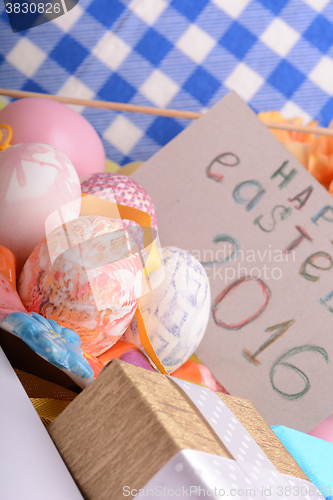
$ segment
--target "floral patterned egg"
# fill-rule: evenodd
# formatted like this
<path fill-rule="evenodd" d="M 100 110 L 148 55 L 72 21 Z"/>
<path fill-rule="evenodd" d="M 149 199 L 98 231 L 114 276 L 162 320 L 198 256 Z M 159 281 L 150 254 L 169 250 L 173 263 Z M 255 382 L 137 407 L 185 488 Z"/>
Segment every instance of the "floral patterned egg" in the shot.
<path fill-rule="evenodd" d="M 152 217 L 152 227 L 157 233 L 157 219 L 154 205 L 148 193 L 136 182 L 130 178 L 124 175 L 116 173 L 96 173 L 84 178 L 81 184 L 82 193 L 93 195 L 115 203 L 124 205 L 147 212 Z M 122 225 L 130 231 L 138 246 L 142 249 L 142 245 L 143 241 L 141 229 L 139 228 L 138 224 L 133 221 L 124 220 Z"/>
<path fill-rule="evenodd" d="M 16 290 L 16 261 L 12 252 L 4 247 L 0 246 L 0 328 L 5 330 L 17 336 L 41 357 L 66 373 L 78 385 L 84 389 L 99 373 L 103 365 L 98 359 L 82 351 L 80 339 L 76 332 L 59 325 L 53 320 L 47 320 L 35 312 L 28 313 L 24 307 Z"/>
<path fill-rule="evenodd" d="M 210 311 L 210 286 L 206 272 L 198 260 L 188 252 L 174 247 L 167 247 L 162 249 L 165 275 L 163 282 L 149 293 L 143 296 L 140 301 L 140 307 L 149 337 L 157 355 L 167 371 L 172 372 L 178 368 L 189 359 L 198 346 L 206 330 Z M 135 344 L 143 350 L 140 340 L 136 318 L 134 317 L 122 340 Z"/>
<path fill-rule="evenodd" d="M 46 318 L 55 320 L 59 324 L 76 331 L 80 336 L 82 349 L 91 355 L 98 356 L 114 344 L 126 330 L 135 312 L 141 292 L 143 273 L 141 262 L 137 250 L 128 233 L 118 221 L 98 216 L 84 216 L 71 221 L 55 229 L 39 243 L 26 262 L 19 279 L 18 288 L 19 294 L 26 309 L 40 314 Z"/>
<path fill-rule="evenodd" d="M 61 151 L 50 145 L 35 143 L 24 143 L 6 149 L 0 153 L 0 244 L 13 252 L 21 267 L 35 247 L 45 235 L 45 222 L 48 216 L 56 210 L 65 206 L 62 216 L 66 219 L 78 217 L 80 210 L 81 191 L 79 178 L 71 162 Z"/>

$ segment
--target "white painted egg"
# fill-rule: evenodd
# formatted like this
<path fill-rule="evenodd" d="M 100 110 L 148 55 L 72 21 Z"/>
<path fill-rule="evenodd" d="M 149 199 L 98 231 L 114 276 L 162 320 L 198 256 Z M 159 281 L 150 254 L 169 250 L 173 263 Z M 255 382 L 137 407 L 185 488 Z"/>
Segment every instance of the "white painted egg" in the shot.
<path fill-rule="evenodd" d="M 186 362 L 194 352 L 202 339 L 206 329 L 210 312 L 211 300 L 209 280 L 203 267 L 195 257 L 187 251 L 172 247 L 167 247 L 162 249 L 165 278 L 161 284 L 140 299 L 140 307 L 146 326 L 148 334 L 156 353 L 167 371 L 172 372 Z M 124 335 L 123 339 L 138 346 L 144 351 L 140 341 L 136 318 L 134 317 Z"/>

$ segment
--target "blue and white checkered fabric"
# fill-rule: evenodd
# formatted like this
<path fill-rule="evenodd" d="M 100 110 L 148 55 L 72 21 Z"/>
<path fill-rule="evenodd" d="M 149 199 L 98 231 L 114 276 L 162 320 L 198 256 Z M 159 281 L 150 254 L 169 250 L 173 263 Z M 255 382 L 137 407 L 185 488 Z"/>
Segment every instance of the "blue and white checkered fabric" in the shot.
<path fill-rule="evenodd" d="M 92 99 L 98 99 L 200 112 L 206 110 L 233 89 L 256 111 L 280 110 L 285 117 L 303 116 L 306 120 L 317 119 L 326 126 L 333 117 L 333 0 L 80 0 L 79 4 L 65 15 L 53 21 L 26 31 L 12 34 L 2 2 L 0 9 L 0 87 L 11 88 Z M 189 121 L 84 108 L 79 110 L 95 127 L 103 140 L 107 156 L 113 160 L 122 164 L 134 160 L 146 160 L 184 128 Z"/>

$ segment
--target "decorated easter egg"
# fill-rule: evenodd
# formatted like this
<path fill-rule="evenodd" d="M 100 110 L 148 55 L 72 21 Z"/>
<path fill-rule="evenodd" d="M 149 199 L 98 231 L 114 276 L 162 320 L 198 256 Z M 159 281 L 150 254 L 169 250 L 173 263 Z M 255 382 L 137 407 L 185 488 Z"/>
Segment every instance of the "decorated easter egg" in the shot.
<path fill-rule="evenodd" d="M 63 213 L 64 219 L 78 217 L 80 209 L 81 190 L 79 178 L 71 162 L 63 153 L 53 146 L 36 143 L 15 145 L 0 152 L 0 244 L 13 252 L 20 266 L 22 266 L 34 248 L 45 236 L 45 222 L 48 216 L 56 210 L 63 206 L 67 207 Z"/>
<path fill-rule="evenodd" d="M 93 172 L 103 172 L 105 168 L 105 155 L 103 145 L 96 131 L 86 119 L 72 109 L 61 103 L 41 98 L 28 98 L 14 101 L 0 110 L 0 122 L 10 125 L 13 131 L 12 145 L 21 143 L 36 142 L 52 145 L 64 153 L 71 161 L 80 177 Z"/>
<path fill-rule="evenodd" d="M 167 371 L 171 372 L 175 370 L 188 360 L 198 346 L 205 332 L 209 317 L 210 309 L 210 287 L 208 278 L 202 266 L 197 259 L 188 252 L 174 247 L 167 247 L 162 250 L 165 276 L 163 282 L 149 293 L 143 296 L 140 301 L 140 307 L 149 337 L 157 355 Z M 136 318 L 133 319 L 122 340 L 133 343 L 143 349 L 140 342 Z"/>
<path fill-rule="evenodd" d="M 27 313 L 16 290 L 16 260 L 11 251 L 0 245 L 0 327 L 18 337 L 41 357 L 69 375 L 76 384 L 83 388 L 87 386 L 98 374 L 103 366 L 99 360 L 82 351 L 80 339 L 76 332 L 59 325 L 53 320 L 47 320 L 35 312 Z"/>
<path fill-rule="evenodd" d="M 91 355 L 98 356 L 113 345 L 122 335 L 128 326 L 135 312 L 141 292 L 143 272 L 141 262 L 135 247 L 131 242 L 129 235 L 119 222 L 105 217 L 95 216 L 86 216 L 70 221 L 65 225 L 56 228 L 41 241 L 31 254 L 24 267 L 19 278 L 18 289 L 22 301 L 27 310 L 36 312 L 48 319 L 53 319 L 59 324 L 76 331 L 80 336 L 82 349 Z"/>
<path fill-rule="evenodd" d="M 111 202 L 127 206 L 144 211 L 151 216 L 151 226 L 155 231 L 155 236 L 157 232 L 157 220 L 155 207 L 148 193 L 136 182 L 127 176 L 117 173 L 96 173 L 82 179 L 81 185 L 82 193 L 93 195 L 107 200 Z M 142 249 L 143 243 L 143 234 L 136 222 L 129 220 L 122 220 L 124 226 L 131 234 L 139 248 Z"/>

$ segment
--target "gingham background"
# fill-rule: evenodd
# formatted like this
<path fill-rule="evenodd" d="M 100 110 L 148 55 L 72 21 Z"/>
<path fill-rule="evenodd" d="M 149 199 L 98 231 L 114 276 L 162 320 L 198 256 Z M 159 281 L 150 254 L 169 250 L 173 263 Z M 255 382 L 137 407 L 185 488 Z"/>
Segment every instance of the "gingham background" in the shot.
<path fill-rule="evenodd" d="M 233 88 L 256 112 L 274 109 L 280 110 L 286 118 L 301 114 L 307 122 L 310 118 L 318 119 L 322 125 L 327 125 L 333 116 L 333 0 L 80 0 L 79 4 L 65 15 L 49 23 L 15 34 L 11 31 L 3 3 L 0 7 L 0 87 L 10 88 L 64 95 L 194 111 L 207 110 Z M 107 156 L 114 161 L 123 164 L 133 160 L 146 160 L 187 125 L 189 121 L 84 108 L 79 110 L 95 127 L 103 141 Z"/>

